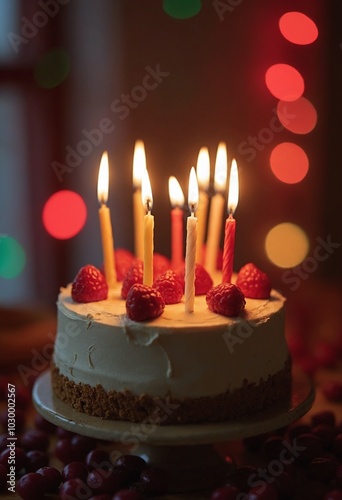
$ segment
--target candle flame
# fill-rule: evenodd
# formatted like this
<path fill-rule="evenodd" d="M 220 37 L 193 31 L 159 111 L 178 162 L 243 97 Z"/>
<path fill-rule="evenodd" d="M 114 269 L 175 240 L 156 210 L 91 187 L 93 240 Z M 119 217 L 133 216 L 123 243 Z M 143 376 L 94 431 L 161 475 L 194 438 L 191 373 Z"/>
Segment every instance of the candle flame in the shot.
<path fill-rule="evenodd" d="M 137 189 L 141 188 L 142 178 L 144 170 L 146 170 L 146 158 L 144 144 L 143 140 L 137 140 L 135 144 L 134 154 L 133 159 L 133 188 Z"/>
<path fill-rule="evenodd" d="M 239 193 L 239 183 L 237 162 L 234 158 L 232 161 L 230 172 L 229 188 L 228 199 L 228 214 L 234 214 L 238 203 Z"/>
<path fill-rule="evenodd" d="M 197 163 L 197 169 L 196 167 L 199 188 L 204 191 L 208 190 L 210 177 L 210 161 L 208 148 L 202 147 L 199 153 Z"/>
<path fill-rule="evenodd" d="M 184 204 L 184 197 L 183 192 L 179 183 L 176 177 L 172 176 L 170 177 L 169 178 L 169 184 L 168 182 L 169 190 L 169 194 L 171 205 L 174 207 L 182 207 Z"/>
<path fill-rule="evenodd" d="M 98 200 L 100 204 L 106 204 L 108 199 L 109 179 L 108 152 L 104 151 L 101 159 L 98 176 L 97 193 Z"/>
<path fill-rule="evenodd" d="M 227 157 L 226 144 L 223 142 L 219 143 L 216 158 L 215 167 L 214 186 L 216 192 L 225 192 L 227 180 Z"/>
<path fill-rule="evenodd" d="M 199 195 L 198 184 L 196 175 L 194 167 L 192 167 L 190 173 L 189 180 L 188 199 L 188 203 L 190 210 L 191 214 L 194 214 L 197 208 Z"/>
<path fill-rule="evenodd" d="M 151 212 L 153 201 L 151 185 L 148 172 L 146 168 L 145 169 L 142 174 L 141 191 L 142 202 L 147 212 Z"/>

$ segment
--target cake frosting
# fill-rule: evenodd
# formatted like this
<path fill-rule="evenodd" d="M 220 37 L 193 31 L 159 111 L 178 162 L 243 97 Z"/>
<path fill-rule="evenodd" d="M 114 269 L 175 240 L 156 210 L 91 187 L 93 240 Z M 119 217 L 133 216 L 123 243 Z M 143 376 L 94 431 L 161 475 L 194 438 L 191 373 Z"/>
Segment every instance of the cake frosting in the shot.
<path fill-rule="evenodd" d="M 185 313 L 184 302 L 166 306 L 162 315 L 155 319 L 141 323 L 130 320 L 126 314 L 125 302 L 120 296 L 120 288 L 111 290 L 107 300 L 89 303 L 75 303 L 71 297 L 71 285 L 61 289 L 58 299 L 58 327 L 52 366 L 54 390 L 57 395 L 78 410 L 100 417 L 140 422 L 149 418 L 161 423 L 180 423 L 224 420 L 265 408 L 289 396 L 291 380 L 289 355 L 284 333 L 284 297 L 273 289 L 269 299 L 246 299 L 245 314 L 231 319 L 208 310 L 205 296 L 195 296 L 194 313 Z M 161 418 L 161 409 L 171 402 L 172 410 Z"/>

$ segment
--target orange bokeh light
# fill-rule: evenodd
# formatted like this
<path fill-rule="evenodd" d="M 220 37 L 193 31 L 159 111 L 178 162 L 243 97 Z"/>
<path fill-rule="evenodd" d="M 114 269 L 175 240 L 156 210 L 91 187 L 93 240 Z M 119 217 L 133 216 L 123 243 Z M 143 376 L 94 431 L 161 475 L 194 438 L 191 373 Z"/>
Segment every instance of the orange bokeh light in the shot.
<path fill-rule="evenodd" d="M 309 163 L 308 158 L 303 149 L 294 143 L 286 142 L 277 145 L 272 151 L 270 157 L 270 164 L 273 174 L 281 181 L 290 184 L 298 183 L 305 178 L 309 168 Z"/>
<path fill-rule="evenodd" d="M 85 203 L 82 197 L 75 192 L 68 190 L 62 190 L 53 194 L 47 201 L 44 206 L 42 216 L 43 223 L 46 230 L 50 235 L 57 239 L 67 239 L 72 237 L 79 233 L 85 224 L 87 216 L 87 211 Z"/>
<path fill-rule="evenodd" d="M 302 97 L 297 100 L 292 102 L 280 101 L 277 106 L 277 114 L 280 121 L 285 128 L 297 134 L 306 134 L 312 131 L 315 127 L 317 123 L 317 113 L 315 107 L 308 99 Z"/>
<path fill-rule="evenodd" d="M 300 12 L 287 12 L 280 18 L 279 23 L 279 27 L 282 34 L 287 40 L 295 44 L 302 45 L 307 45 L 313 43 L 317 39 L 318 35 L 318 29 L 316 25 L 311 18 Z"/>
<path fill-rule="evenodd" d="M 300 73 L 294 67 L 287 64 L 279 63 L 280 64 L 275 64 L 269 67 L 265 75 L 265 79 L 266 85 L 272 95 L 279 99 L 286 101 L 294 101 L 301 97 L 304 91 L 304 80 Z"/>

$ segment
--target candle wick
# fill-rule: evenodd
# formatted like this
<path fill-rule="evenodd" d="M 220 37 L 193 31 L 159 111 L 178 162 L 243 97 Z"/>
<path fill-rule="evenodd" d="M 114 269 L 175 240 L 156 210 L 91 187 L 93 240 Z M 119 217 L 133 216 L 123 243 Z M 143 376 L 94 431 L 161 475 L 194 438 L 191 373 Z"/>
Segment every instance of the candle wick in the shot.
<path fill-rule="evenodd" d="M 147 213 L 150 215 L 151 213 L 151 200 L 147 199 L 145 204 Z"/>
<path fill-rule="evenodd" d="M 191 217 L 194 217 L 195 211 L 195 204 L 191 204 L 190 207 Z"/>

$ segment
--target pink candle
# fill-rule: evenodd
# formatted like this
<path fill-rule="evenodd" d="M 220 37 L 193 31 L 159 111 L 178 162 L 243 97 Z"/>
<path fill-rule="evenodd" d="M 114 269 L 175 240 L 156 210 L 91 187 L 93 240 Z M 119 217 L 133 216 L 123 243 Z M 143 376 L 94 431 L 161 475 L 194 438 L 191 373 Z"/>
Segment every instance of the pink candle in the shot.
<path fill-rule="evenodd" d="M 183 249 L 183 211 L 180 207 L 184 206 L 184 196 L 178 181 L 175 177 L 171 176 L 169 179 L 169 193 L 171 204 L 173 207 L 171 211 L 171 258 L 172 266 L 175 270 L 182 265 L 184 260 Z"/>
<path fill-rule="evenodd" d="M 228 218 L 226 219 L 224 244 L 223 255 L 222 283 L 230 283 L 232 278 L 234 258 L 235 237 L 236 227 L 236 222 L 233 215 L 238 203 L 239 190 L 238 173 L 236 161 L 233 159 L 231 167 L 229 184 L 228 205 Z"/>

